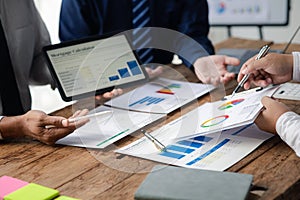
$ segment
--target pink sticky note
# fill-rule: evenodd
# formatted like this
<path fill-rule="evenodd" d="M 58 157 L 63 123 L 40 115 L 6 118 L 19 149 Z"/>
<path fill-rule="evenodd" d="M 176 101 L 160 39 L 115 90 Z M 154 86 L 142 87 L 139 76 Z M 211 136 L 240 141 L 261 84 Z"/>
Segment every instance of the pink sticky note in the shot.
<path fill-rule="evenodd" d="M 23 187 L 28 184 L 27 182 L 14 178 L 7 176 L 3 176 L 1 177 L 0 178 L 0 200 L 3 200 L 4 196 L 5 196 Z"/>

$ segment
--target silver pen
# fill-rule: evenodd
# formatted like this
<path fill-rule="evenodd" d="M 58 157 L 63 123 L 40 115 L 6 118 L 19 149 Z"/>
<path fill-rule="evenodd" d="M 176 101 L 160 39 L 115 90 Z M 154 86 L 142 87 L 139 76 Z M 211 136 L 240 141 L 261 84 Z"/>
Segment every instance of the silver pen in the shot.
<path fill-rule="evenodd" d="M 165 145 L 164 145 L 158 140 L 153 136 L 148 133 L 144 130 L 141 130 L 141 131 L 146 137 L 148 139 L 152 142 L 159 151 L 167 151 L 167 149 Z"/>
<path fill-rule="evenodd" d="M 251 74 L 246 74 L 238 84 L 237 86 L 232 93 L 231 97 L 232 99 L 234 95 L 238 92 L 241 87 L 243 87 L 244 84 L 248 79 L 250 75 Z M 264 45 L 260 50 L 258 54 L 255 59 L 256 60 L 258 60 L 265 56 L 268 52 L 270 48 L 268 45 Z"/>

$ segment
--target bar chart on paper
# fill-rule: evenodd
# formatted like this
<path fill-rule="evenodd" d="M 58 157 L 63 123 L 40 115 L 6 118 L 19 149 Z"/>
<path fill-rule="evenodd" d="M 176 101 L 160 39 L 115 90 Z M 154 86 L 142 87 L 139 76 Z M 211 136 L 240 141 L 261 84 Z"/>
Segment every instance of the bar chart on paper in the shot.
<path fill-rule="evenodd" d="M 155 97 L 147 96 L 139 100 L 136 100 L 138 101 L 131 103 L 133 104 L 129 104 L 129 107 L 134 107 L 135 105 L 142 104 L 148 106 L 156 104 L 160 104 L 159 103 L 165 100 L 165 98 L 161 98 Z"/>
<path fill-rule="evenodd" d="M 158 151 L 152 143 L 145 138 L 142 138 L 116 151 L 116 152 L 164 163 L 185 167 L 200 169 L 217 170 L 222 171 L 233 165 L 256 148 L 264 141 L 273 135 L 258 130 L 258 129 L 254 124 L 225 131 L 221 133 L 213 133 L 206 136 L 199 136 L 184 140 L 175 141 L 169 139 L 171 133 L 167 131 L 162 131 L 158 130 L 151 133 L 164 144 L 166 145 L 167 150 L 162 152 Z M 255 135 L 251 133 L 260 133 Z"/>
<path fill-rule="evenodd" d="M 172 144 L 167 146 L 167 151 L 163 152 L 162 152 L 158 155 L 171 158 L 180 159 L 189 154 L 193 152 L 203 146 L 205 142 L 208 142 L 213 139 L 210 137 L 203 136 L 199 136 L 199 137 L 192 138 L 191 140 L 183 140 L 176 142 L 178 143 Z"/>
<path fill-rule="evenodd" d="M 185 82 L 167 79 L 159 78 L 138 88 L 130 92 L 126 93 L 107 102 L 104 104 L 106 105 L 118 108 L 126 109 L 144 112 L 161 113 L 166 114 L 207 93 L 215 88 L 211 85 Z M 133 69 L 130 70 L 134 71 Z"/>

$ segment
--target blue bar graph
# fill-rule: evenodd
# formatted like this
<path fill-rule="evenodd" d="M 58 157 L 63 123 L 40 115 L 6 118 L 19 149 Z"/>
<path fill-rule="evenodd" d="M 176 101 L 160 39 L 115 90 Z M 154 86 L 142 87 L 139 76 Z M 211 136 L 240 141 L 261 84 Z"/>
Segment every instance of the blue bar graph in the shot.
<path fill-rule="evenodd" d="M 202 147 L 204 144 L 192 141 L 186 140 L 181 140 L 183 141 L 178 141 L 176 144 L 178 145 L 170 145 L 166 147 L 167 149 L 167 153 L 165 152 L 160 153 L 159 155 L 160 155 L 177 159 L 181 159 L 182 158 L 187 154 L 189 154 L 193 152 L 198 148 Z M 175 152 L 177 153 L 174 153 Z"/>
<path fill-rule="evenodd" d="M 122 79 L 123 78 L 130 77 L 130 76 L 129 72 L 127 68 L 121 68 L 123 69 L 118 69 L 118 71 Z"/>
<path fill-rule="evenodd" d="M 191 161 L 188 163 L 186 164 L 188 165 L 192 165 L 208 156 L 216 151 L 222 147 L 231 140 L 229 139 L 224 139 L 224 140 L 205 153 L 201 155 L 195 159 Z"/>
<path fill-rule="evenodd" d="M 175 153 L 167 151 L 164 151 L 159 154 L 159 155 L 168 157 L 178 159 L 180 159 L 186 155 L 184 155 Z"/>
<path fill-rule="evenodd" d="M 130 104 L 129 107 L 132 107 L 138 104 L 142 104 L 147 103 L 144 105 L 149 106 L 155 104 L 157 104 L 165 100 L 165 98 L 161 98 L 155 97 L 147 96 L 137 101 Z"/>
<path fill-rule="evenodd" d="M 135 61 L 130 61 L 128 62 L 127 63 L 127 64 L 133 76 L 138 75 L 142 73 L 139 67 L 137 62 Z"/>
<path fill-rule="evenodd" d="M 196 151 L 194 149 L 188 148 L 183 147 L 174 145 L 169 145 L 171 146 L 167 146 L 167 150 L 169 150 L 185 153 L 189 153 L 187 154 L 194 152 L 192 151 Z"/>
<path fill-rule="evenodd" d="M 120 79 L 118 75 L 113 76 L 109 77 L 109 80 L 112 81 L 119 80 Z"/>
<path fill-rule="evenodd" d="M 178 141 L 177 144 L 178 144 L 190 147 L 199 148 L 204 145 L 202 143 L 194 142 L 186 140 L 181 140 L 183 141 Z"/>
<path fill-rule="evenodd" d="M 203 136 L 198 136 L 194 138 L 191 139 L 203 142 L 208 142 L 213 139 L 211 137 Z"/>

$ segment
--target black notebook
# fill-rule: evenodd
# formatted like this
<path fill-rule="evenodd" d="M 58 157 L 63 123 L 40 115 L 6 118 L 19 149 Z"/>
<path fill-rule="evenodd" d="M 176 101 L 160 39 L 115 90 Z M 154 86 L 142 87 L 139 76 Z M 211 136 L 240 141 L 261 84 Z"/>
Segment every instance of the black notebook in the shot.
<path fill-rule="evenodd" d="M 246 199 L 249 192 L 253 177 L 253 175 L 228 172 L 224 172 L 204 170 L 159 165 L 154 167 L 135 193 L 135 199 L 139 200 L 154 199 L 159 199 L 172 200 L 176 199 L 185 200 L 202 200 L 200 199 L 209 200 L 237 200 Z"/>

